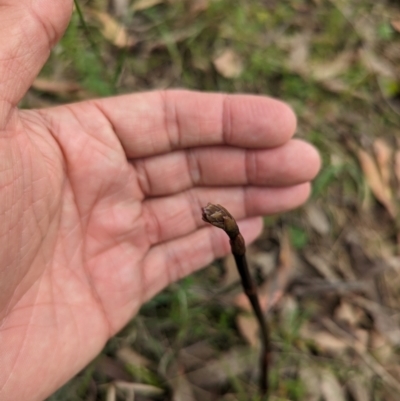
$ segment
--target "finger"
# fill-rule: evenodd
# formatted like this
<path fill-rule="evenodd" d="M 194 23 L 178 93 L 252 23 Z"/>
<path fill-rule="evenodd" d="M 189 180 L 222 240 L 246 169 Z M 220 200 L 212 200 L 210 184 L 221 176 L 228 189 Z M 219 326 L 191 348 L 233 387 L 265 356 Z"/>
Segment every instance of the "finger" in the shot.
<path fill-rule="evenodd" d="M 212 145 L 229 145 L 248 148 L 256 148 L 275 147 L 283 144 L 293 135 L 296 125 L 296 119 L 292 110 L 284 103 L 271 98 L 249 95 L 233 95 L 202 93 L 178 90 L 174 91 L 162 91 L 97 100 L 94 104 L 100 108 L 109 121 L 123 145 L 128 158 L 134 158 L 169 152 L 173 150 Z"/>
<path fill-rule="evenodd" d="M 135 160 L 132 163 L 136 170 L 140 186 L 145 196 L 157 196 L 170 195 L 197 186 L 240 186 L 244 185 L 265 186 L 290 186 L 313 180 L 320 168 L 320 158 L 316 149 L 307 143 L 300 140 L 291 140 L 281 147 L 264 150 L 248 150 L 230 147 L 220 147 L 198 148 L 186 151 L 177 151 L 162 155 Z"/>
<path fill-rule="evenodd" d="M 235 219 L 239 219 L 282 212 L 299 206 L 308 198 L 310 191 L 310 184 L 307 183 L 291 187 L 275 188 L 246 187 L 242 188 L 199 188 L 184 192 L 173 196 L 146 200 L 143 204 L 143 216 L 145 223 L 147 239 L 153 245 L 189 234 L 205 224 L 201 218 L 201 208 L 210 202 L 217 204 L 221 204 L 228 209 Z"/>
<path fill-rule="evenodd" d="M 226 234 L 222 230 L 207 226 L 185 237 L 161 244 L 151 249 L 144 260 L 142 267 L 145 292 L 145 300 L 149 299 L 169 284 L 182 278 L 205 266 L 217 258 L 225 255 L 230 252 L 229 240 Z M 247 245 L 253 241 L 262 231 L 262 218 L 252 218 L 237 222 Z"/>
<path fill-rule="evenodd" d="M 12 108 L 21 100 L 48 57 L 51 49 L 65 30 L 72 11 L 73 0 L 0 0 L 0 129 L 4 128 Z"/>

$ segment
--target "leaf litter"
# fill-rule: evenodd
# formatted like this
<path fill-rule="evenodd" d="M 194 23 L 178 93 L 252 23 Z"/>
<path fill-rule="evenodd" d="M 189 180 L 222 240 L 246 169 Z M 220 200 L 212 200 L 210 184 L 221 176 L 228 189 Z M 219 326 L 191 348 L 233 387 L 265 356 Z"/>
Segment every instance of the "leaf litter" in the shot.
<path fill-rule="evenodd" d="M 126 57 L 118 79 L 120 92 L 155 89 L 161 86 L 265 94 L 282 98 L 291 104 L 299 116 L 299 137 L 313 142 L 321 152 L 324 168 L 314 184 L 314 193 L 304 208 L 269 220 L 260 238 L 248 250 L 249 262 L 257 282 L 264 309 L 273 328 L 273 399 L 298 401 L 395 400 L 400 390 L 400 313 L 400 282 L 398 206 L 400 195 L 400 114 L 395 106 L 399 96 L 400 39 L 399 34 L 400 9 L 392 2 L 301 1 L 291 5 L 275 1 L 190 1 L 135 0 L 128 3 L 113 1 L 126 13 L 105 9 L 84 11 L 103 39 L 112 45 L 101 49 L 108 68 L 116 70 L 115 52 Z M 95 385 L 113 399 L 126 399 L 134 394 L 135 400 L 189 400 L 256 399 L 259 336 L 257 327 L 241 289 L 232 259 L 227 257 L 176 286 L 167 289 L 143 308 L 137 318 L 108 344 L 101 358 L 95 361 Z M 50 75 L 35 83 L 32 91 L 63 98 L 65 94 L 78 100 L 85 84 L 75 78 L 68 66 L 59 65 Z M 178 296 L 179 290 L 185 294 L 186 303 Z"/>

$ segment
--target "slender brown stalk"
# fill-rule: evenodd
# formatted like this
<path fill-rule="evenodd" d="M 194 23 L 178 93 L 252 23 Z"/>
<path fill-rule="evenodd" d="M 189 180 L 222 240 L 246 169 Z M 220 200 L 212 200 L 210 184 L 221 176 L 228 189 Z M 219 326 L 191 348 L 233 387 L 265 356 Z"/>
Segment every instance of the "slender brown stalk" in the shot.
<path fill-rule="evenodd" d="M 262 347 L 260 358 L 260 392 L 263 400 L 268 400 L 269 384 L 268 379 L 271 349 L 270 340 L 270 331 L 260 305 L 255 284 L 250 274 L 245 254 L 246 250 L 244 240 L 239 230 L 237 223 L 231 214 L 222 206 L 209 203 L 206 207 L 202 208 L 202 220 L 224 230 L 229 237 L 231 248 L 241 279 L 243 288 L 251 304 L 260 327 Z"/>

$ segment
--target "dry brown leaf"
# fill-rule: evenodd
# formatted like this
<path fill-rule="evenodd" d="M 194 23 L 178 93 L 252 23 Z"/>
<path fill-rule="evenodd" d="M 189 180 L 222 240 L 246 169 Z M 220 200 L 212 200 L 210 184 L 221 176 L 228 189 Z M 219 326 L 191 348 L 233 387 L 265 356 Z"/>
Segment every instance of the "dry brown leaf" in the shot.
<path fill-rule="evenodd" d="M 125 395 L 125 401 L 134 401 L 135 397 L 135 393 L 133 388 L 129 386 L 132 383 L 128 382 L 118 381 L 120 382 L 113 383 L 117 389 Z M 126 383 L 129 385 L 128 386 L 124 384 Z"/>
<path fill-rule="evenodd" d="M 213 63 L 215 67 L 219 74 L 226 78 L 230 79 L 237 78 L 242 73 L 243 69 L 243 62 L 240 56 L 232 49 L 226 48 L 214 58 Z"/>
<path fill-rule="evenodd" d="M 386 339 L 382 334 L 375 330 L 371 330 L 370 337 L 369 345 L 371 349 L 371 352 L 378 361 L 383 364 L 387 365 L 393 357 L 393 351 L 394 353 L 393 347 Z"/>
<path fill-rule="evenodd" d="M 333 268 L 331 263 L 329 263 L 324 259 L 320 256 L 313 252 L 309 251 L 305 251 L 304 256 L 307 262 L 324 278 L 328 281 L 332 283 L 336 283 L 336 282 L 340 281 L 340 277 Z"/>
<path fill-rule="evenodd" d="M 208 9 L 209 5 L 209 0 L 191 0 L 190 3 L 190 14 L 193 16 L 195 16 L 202 12 L 206 11 Z"/>
<path fill-rule="evenodd" d="M 383 204 L 392 218 L 395 218 L 396 214 L 396 209 L 394 201 L 391 192 L 390 188 L 386 186 L 380 174 L 377 166 L 375 162 L 371 156 L 366 152 L 360 148 L 357 150 L 357 155 L 362 169 L 368 184 L 375 197 Z"/>
<path fill-rule="evenodd" d="M 233 254 L 230 254 L 225 257 L 223 261 L 224 273 L 223 278 L 221 284 L 223 288 L 225 288 L 231 286 L 231 285 L 240 281 L 240 277 Z"/>
<path fill-rule="evenodd" d="M 365 379 L 358 375 L 357 376 L 353 376 L 347 381 L 346 386 L 354 401 L 368 401 L 370 400 L 369 391 L 369 384 Z"/>
<path fill-rule="evenodd" d="M 342 80 L 338 78 L 334 78 L 328 80 L 322 81 L 320 82 L 323 87 L 328 90 L 334 93 L 344 93 L 349 94 L 354 97 L 358 99 L 363 99 L 361 100 L 369 101 L 371 100 L 371 96 L 365 92 L 354 90 L 350 85 L 346 83 Z"/>
<path fill-rule="evenodd" d="M 110 0 L 110 4 L 112 8 L 112 9 L 116 16 L 122 16 L 126 15 L 128 11 L 128 7 L 130 2 L 130 0 Z"/>
<path fill-rule="evenodd" d="M 249 246 L 247 251 L 249 262 L 251 266 L 257 268 L 263 278 L 264 279 L 268 278 L 273 272 L 275 270 L 277 257 L 277 252 L 273 251 L 269 252 L 263 251 L 258 251 L 252 252 Z"/>
<path fill-rule="evenodd" d="M 191 385 L 185 376 L 181 375 L 169 381 L 171 387 L 173 392 L 172 401 L 196 401 L 194 394 L 193 389 Z"/>
<path fill-rule="evenodd" d="M 122 362 L 130 364 L 134 366 L 142 366 L 147 367 L 151 365 L 151 363 L 149 360 L 130 348 L 128 347 L 121 347 L 117 352 L 117 358 Z"/>
<path fill-rule="evenodd" d="M 329 234 L 330 230 L 330 223 L 324 211 L 314 203 L 312 204 L 308 204 L 305 209 L 306 216 L 308 222 L 311 226 L 317 233 L 321 235 L 325 235 Z"/>
<path fill-rule="evenodd" d="M 278 265 L 274 273 L 271 278 L 258 288 L 258 293 L 261 309 L 266 312 L 275 306 L 283 296 L 293 271 L 294 263 L 294 258 L 291 247 L 288 233 L 286 231 L 282 234 Z M 248 312 L 252 311 L 250 303 L 246 295 L 242 292 L 236 296 L 233 302 L 236 306 Z"/>
<path fill-rule="evenodd" d="M 396 75 L 395 71 L 392 65 L 387 61 L 383 58 L 378 56 L 370 49 L 365 48 L 361 51 L 360 58 L 367 70 L 382 77 L 390 78 L 395 79 Z"/>
<path fill-rule="evenodd" d="M 72 93 L 81 90 L 81 88 L 79 84 L 75 82 L 71 81 L 57 81 L 51 80 L 44 78 L 36 78 L 32 85 L 33 88 L 40 91 L 50 93 Z"/>
<path fill-rule="evenodd" d="M 302 366 L 299 371 L 299 375 L 301 382 L 305 388 L 304 400 L 311 401 L 319 401 L 321 397 L 320 381 L 319 376 L 319 370 L 315 368 L 308 366 Z"/>
<path fill-rule="evenodd" d="M 259 344 L 259 325 L 254 315 L 248 315 L 240 312 L 236 318 L 236 324 L 243 338 L 253 347 L 257 347 Z"/>
<path fill-rule="evenodd" d="M 344 351 L 348 346 L 341 340 L 329 333 L 312 327 L 310 324 L 304 324 L 301 329 L 300 333 L 303 338 L 313 341 L 320 351 L 335 355 Z"/>
<path fill-rule="evenodd" d="M 109 357 L 103 354 L 96 364 L 96 371 L 101 372 L 102 375 L 105 375 L 114 380 L 130 380 L 132 377 L 126 370 L 123 364 L 119 361 L 113 358 Z"/>
<path fill-rule="evenodd" d="M 385 186 L 390 188 L 391 167 L 391 163 L 393 155 L 393 148 L 389 146 L 385 140 L 378 138 L 373 142 L 373 147 L 377 162 L 383 182 Z"/>
<path fill-rule="evenodd" d="M 400 32 L 400 20 L 392 20 L 391 23 L 391 25 L 393 28 L 394 29 L 398 32 Z"/>
<path fill-rule="evenodd" d="M 345 393 L 341 385 L 336 377 L 330 370 L 325 369 L 320 373 L 321 379 L 321 384 L 320 382 L 321 392 L 325 401 L 346 401 Z"/>
<path fill-rule="evenodd" d="M 173 362 L 169 367 L 167 371 L 166 377 L 168 378 L 168 383 L 172 391 L 172 401 L 196 401 L 193 390 L 192 386 L 186 378 L 185 371 L 177 362 Z"/>
<path fill-rule="evenodd" d="M 320 319 L 324 326 L 332 333 L 338 338 L 341 338 L 346 345 L 350 347 L 357 352 L 359 356 L 363 359 L 365 366 L 369 368 L 385 382 L 385 384 L 400 392 L 400 382 L 393 376 L 367 352 L 364 346 L 356 339 L 348 333 L 341 328 L 335 323 L 331 320 L 327 318 Z"/>
<path fill-rule="evenodd" d="M 224 354 L 217 360 L 210 361 L 202 368 L 187 373 L 187 376 L 190 382 L 197 386 L 204 388 L 210 388 L 225 384 L 231 377 L 235 377 L 258 368 L 257 357 L 259 351 L 254 348 L 247 347 L 243 348 L 236 347 L 235 349 Z"/>
<path fill-rule="evenodd" d="M 179 352 L 179 361 L 184 367 L 186 371 L 196 369 L 204 365 L 205 361 L 216 357 L 217 353 L 215 349 L 206 341 L 200 341 L 182 349 Z"/>
<path fill-rule="evenodd" d="M 233 304 L 237 307 L 243 310 L 243 311 L 251 313 L 252 312 L 252 308 L 247 296 L 246 296 L 244 292 L 242 292 L 236 296 L 233 301 Z M 267 303 L 266 297 L 262 297 L 259 293 L 259 299 L 261 306 L 262 309 L 264 310 Z"/>
<path fill-rule="evenodd" d="M 134 46 L 137 42 L 136 38 L 129 34 L 128 33 L 126 27 L 110 15 L 104 12 L 93 10 L 91 10 L 91 14 L 100 22 L 101 26 L 100 31 L 106 40 L 107 40 L 117 47 L 121 48 L 125 48 Z"/>
<path fill-rule="evenodd" d="M 279 321 L 282 327 L 290 331 L 293 329 L 293 322 L 295 317 L 298 316 L 299 308 L 298 302 L 294 296 L 286 294 L 280 301 L 278 309 L 279 317 Z"/>
<path fill-rule="evenodd" d="M 400 198 L 400 152 L 398 149 L 395 154 L 395 163 L 394 170 L 397 182 L 397 197 Z"/>
<path fill-rule="evenodd" d="M 367 299 L 360 296 L 353 296 L 350 301 L 355 303 L 366 310 L 373 316 L 375 328 L 394 346 L 400 346 L 400 328 L 395 319 L 391 318 L 383 306 L 378 303 L 372 301 Z"/>
<path fill-rule="evenodd" d="M 135 0 L 131 7 L 132 12 L 133 11 L 140 11 L 148 9 L 162 3 L 164 3 L 164 0 Z"/>
<path fill-rule="evenodd" d="M 369 339 L 369 331 L 364 329 L 358 328 L 359 329 L 355 329 L 353 333 L 355 337 L 356 337 L 360 344 L 360 347 L 362 347 L 362 349 L 366 350 L 368 345 Z"/>
<path fill-rule="evenodd" d="M 317 81 L 324 81 L 331 80 L 337 77 L 347 71 L 352 61 L 353 57 L 352 52 L 345 51 L 337 56 L 334 60 L 331 60 L 327 62 L 319 63 L 315 63 L 311 64 L 310 71 L 312 78 Z"/>
<path fill-rule="evenodd" d="M 334 314 L 335 320 L 339 322 L 343 323 L 351 327 L 355 327 L 358 325 L 365 315 L 362 309 L 354 305 L 342 300 L 339 306 L 335 309 Z"/>
<path fill-rule="evenodd" d="M 117 396 L 116 387 L 112 384 L 111 384 L 107 386 L 106 399 L 106 401 L 115 401 L 117 400 Z"/>
<path fill-rule="evenodd" d="M 287 62 L 287 68 L 301 75 L 309 75 L 309 62 L 310 39 L 310 35 L 307 33 L 295 35 L 290 38 L 289 44 L 290 48 L 289 56 Z"/>
<path fill-rule="evenodd" d="M 116 388 L 126 392 L 132 392 L 139 395 L 150 397 L 156 397 L 164 394 L 165 390 L 161 388 L 151 385 L 139 383 L 135 383 L 122 381 L 115 381 L 114 384 Z"/>

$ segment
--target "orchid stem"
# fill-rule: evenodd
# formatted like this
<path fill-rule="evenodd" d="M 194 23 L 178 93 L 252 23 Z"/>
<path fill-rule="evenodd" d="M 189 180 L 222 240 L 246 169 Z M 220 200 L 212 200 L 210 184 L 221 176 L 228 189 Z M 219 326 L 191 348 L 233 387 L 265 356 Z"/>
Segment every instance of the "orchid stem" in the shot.
<path fill-rule="evenodd" d="M 262 347 L 260 357 L 260 379 L 259 383 L 260 393 L 262 401 L 267 401 L 269 392 L 269 370 L 271 355 L 270 331 L 260 305 L 256 286 L 250 274 L 245 253 L 246 251 L 244 239 L 239 230 L 237 223 L 231 214 L 221 205 L 214 205 L 209 203 L 206 207 L 202 208 L 202 220 L 224 230 L 229 237 L 231 248 L 241 280 L 244 291 L 250 302 L 258 322 L 260 329 Z"/>

